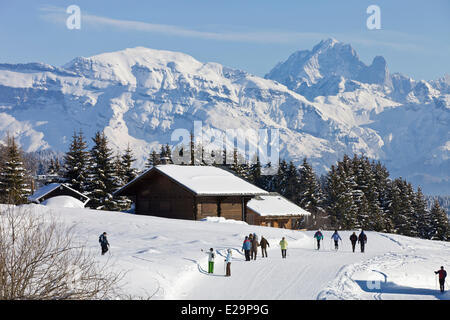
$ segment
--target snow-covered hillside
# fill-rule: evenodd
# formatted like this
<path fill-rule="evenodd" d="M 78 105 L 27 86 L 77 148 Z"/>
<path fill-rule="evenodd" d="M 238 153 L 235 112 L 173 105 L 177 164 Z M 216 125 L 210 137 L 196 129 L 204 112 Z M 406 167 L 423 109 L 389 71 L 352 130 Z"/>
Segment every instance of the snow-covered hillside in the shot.
<path fill-rule="evenodd" d="M 343 242 L 339 251 L 331 250 L 331 232 L 325 231 L 324 250 L 314 250 L 313 233 L 265 227 L 258 227 L 221 219 L 208 219 L 204 221 L 192 221 L 169 219 L 121 213 L 83 209 L 46 207 L 41 205 L 26 205 L 30 209 L 57 217 L 61 222 L 75 226 L 77 238 L 86 243 L 91 251 L 98 254 L 98 262 L 108 262 L 111 268 L 128 272 L 122 283 L 123 290 L 131 296 L 158 299 L 450 299 L 450 294 L 437 291 L 434 271 L 442 265 L 447 267 L 450 263 L 450 243 L 415 239 L 402 236 L 369 232 L 366 253 L 351 252 L 349 239 L 350 232 L 341 232 Z M 240 249 L 245 235 L 253 232 L 268 239 L 270 246 L 267 258 L 262 259 L 259 255 L 256 261 L 246 262 Z M 212 246 L 217 254 L 214 274 L 207 274 L 207 256 L 200 249 L 208 250 Z M 108 237 L 111 246 L 110 254 L 101 257 L 98 236 L 106 230 Z M 230 278 L 224 276 L 224 254 L 227 248 L 232 248 L 233 258 Z M 282 259 L 278 244 L 282 237 L 286 237 L 288 244 L 287 259 Z"/>
<path fill-rule="evenodd" d="M 294 160 L 298 165 L 305 155 L 321 174 L 345 154 L 363 153 L 369 157 L 383 161 L 394 176 L 401 176 L 422 186 L 426 193 L 446 194 L 450 193 L 450 98 L 448 77 L 429 82 L 414 80 L 400 74 L 390 74 L 385 59 L 377 56 L 369 67 L 364 64 L 350 45 L 330 39 L 320 43 L 311 50 L 295 52 L 286 62 L 278 64 L 264 79 L 217 63 L 203 63 L 186 54 L 138 47 L 91 57 L 79 57 L 59 68 L 41 63 L 19 64 L 0 64 L 0 138 L 9 132 L 18 136 L 18 140 L 27 152 L 52 148 L 59 151 L 66 151 L 74 131 L 82 130 L 87 137 L 92 137 L 97 130 L 104 130 L 114 147 L 124 150 L 129 143 L 139 161 L 137 165 L 142 167 L 152 148 L 158 148 L 159 143 L 170 143 L 171 132 L 178 128 L 192 129 L 194 120 L 202 120 L 205 129 L 210 127 L 222 129 L 243 128 L 280 128 L 281 157 Z"/>

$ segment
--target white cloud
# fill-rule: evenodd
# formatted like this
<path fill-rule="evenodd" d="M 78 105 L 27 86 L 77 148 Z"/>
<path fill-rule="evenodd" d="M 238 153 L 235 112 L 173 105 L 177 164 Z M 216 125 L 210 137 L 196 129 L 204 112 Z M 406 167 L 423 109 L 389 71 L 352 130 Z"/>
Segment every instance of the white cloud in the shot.
<path fill-rule="evenodd" d="M 360 44 L 366 46 L 379 46 L 388 47 L 399 50 L 415 50 L 419 49 L 406 34 L 389 31 L 383 31 L 382 39 L 391 39 L 389 40 L 379 40 L 380 36 L 374 37 L 351 34 L 306 32 L 272 31 L 215 32 L 211 31 L 200 31 L 175 25 L 150 23 L 132 20 L 115 19 L 86 13 L 82 9 L 81 14 L 82 27 L 87 25 L 94 27 L 106 26 L 124 30 L 143 32 L 189 38 L 195 38 L 209 40 L 254 43 L 295 44 L 303 40 L 311 40 L 318 41 L 326 38 L 333 37 L 343 41 Z M 39 8 L 43 13 L 40 18 L 65 26 L 65 21 L 68 17 L 64 8 L 51 6 Z"/>

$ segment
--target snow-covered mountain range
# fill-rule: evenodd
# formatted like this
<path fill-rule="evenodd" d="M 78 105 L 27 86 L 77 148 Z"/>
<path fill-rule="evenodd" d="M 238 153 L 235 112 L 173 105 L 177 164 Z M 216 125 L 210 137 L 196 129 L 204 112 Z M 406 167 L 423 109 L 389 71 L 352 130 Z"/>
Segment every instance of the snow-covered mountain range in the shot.
<path fill-rule="evenodd" d="M 41 63 L 17 64 L 0 64 L 0 138 L 9 132 L 15 135 L 26 151 L 50 149 L 67 151 L 73 132 L 81 129 L 87 137 L 93 137 L 95 131 L 103 129 L 114 147 L 124 149 L 129 143 L 138 159 L 138 166 L 142 166 L 150 151 L 161 143 L 168 143 L 174 129 L 181 128 L 192 129 L 194 120 L 202 120 L 204 128 L 211 127 L 220 129 L 241 128 L 278 128 L 280 132 L 281 157 L 294 160 L 298 165 L 304 156 L 308 157 L 318 172 L 322 173 L 345 154 L 361 153 L 385 163 L 393 176 L 401 176 L 423 187 L 426 193 L 450 195 L 450 76 L 433 81 L 418 81 L 400 74 L 390 74 L 384 57 L 376 57 L 369 66 L 363 63 L 350 45 L 330 39 L 321 42 L 312 49 L 295 52 L 285 61 L 278 64 L 263 78 L 214 63 L 203 63 L 186 54 L 139 47 L 90 57 L 78 57 L 60 68 Z"/>

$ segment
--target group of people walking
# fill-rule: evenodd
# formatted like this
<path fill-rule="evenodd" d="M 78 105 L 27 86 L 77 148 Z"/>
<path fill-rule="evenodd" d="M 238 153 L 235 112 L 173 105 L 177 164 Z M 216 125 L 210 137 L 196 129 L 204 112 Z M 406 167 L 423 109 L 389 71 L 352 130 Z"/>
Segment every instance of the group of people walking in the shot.
<path fill-rule="evenodd" d="M 262 235 L 260 240 L 258 243 L 258 236 L 254 233 L 246 236 L 241 250 L 244 251 L 245 261 L 256 260 L 258 251 L 258 247 L 261 247 L 261 253 L 263 258 L 268 257 L 267 252 L 267 248 L 271 246 L 268 241 Z M 367 244 L 367 236 L 362 229 L 358 237 L 354 231 L 349 239 L 350 239 L 352 247 L 352 251 L 355 252 L 356 243 L 360 243 L 361 252 L 364 253 L 366 242 Z M 443 266 L 441 266 L 440 270 L 434 272 L 439 278 L 440 291 L 443 293 L 447 275 L 447 273 Z M 225 259 L 225 276 L 230 277 L 231 273 L 232 250 L 228 248 L 226 252 L 227 252 Z M 109 243 L 107 237 L 107 233 L 103 232 L 98 239 L 101 246 L 101 254 L 104 255 L 109 249 Z M 214 273 L 214 268 L 215 254 L 213 248 L 210 248 L 206 253 L 208 256 L 208 273 Z M 284 236 L 279 243 L 280 246 L 282 258 L 286 258 L 288 244 Z M 330 238 L 334 241 L 334 245 L 335 251 L 339 249 L 339 241 L 343 241 L 336 229 Z M 323 234 L 320 229 L 313 236 L 317 242 L 317 250 L 320 250 L 320 246 L 321 242 L 324 238 Z"/>
<path fill-rule="evenodd" d="M 245 261 L 256 260 L 258 251 L 258 247 L 261 247 L 261 251 L 263 259 L 265 256 L 267 259 L 267 248 L 271 246 L 270 245 L 268 241 L 262 236 L 260 241 L 258 241 L 258 237 L 254 232 L 253 234 L 249 234 L 249 236 L 246 236 L 243 243 L 242 250 L 244 253 L 245 257 Z"/>
<path fill-rule="evenodd" d="M 352 251 L 355 252 L 355 248 L 357 243 L 360 243 L 361 252 L 364 253 L 366 242 L 367 244 L 367 237 L 363 230 L 361 230 L 361 232 L 358 237 L 355 232 L 350 236 L 350 240 L 352 245 Z M 339 234 L 337 230 L 335 230 L 331 237 L 331 238 L 334 242 L 334 246 L 335 250 L 339 250 L 339 242 L 340 240 L 342 244 L 342 239 Z M 320 250 L 321 241 L 325 238 L 324 237 L 320 229 L 314 234 L 313 238 L 315 238 L 317 242 L 317 250 Z"/>

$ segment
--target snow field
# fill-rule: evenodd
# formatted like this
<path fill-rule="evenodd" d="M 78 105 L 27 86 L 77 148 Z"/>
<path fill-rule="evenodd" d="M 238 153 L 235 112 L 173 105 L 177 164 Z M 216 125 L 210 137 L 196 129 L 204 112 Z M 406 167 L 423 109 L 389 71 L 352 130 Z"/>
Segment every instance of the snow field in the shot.
<path fill-rule="evenodd" d="M 298 231 L 241 224 L 212 218 L 205 221 L 194 221 L 170 219 L 116 212 L 100 211 L 86 209 L 46 207 L 41 205 L 26 205 L 39 214 L 48 214 L 70 226 L 75 226 L 77 240 L 86 243 L 88 249 L 96 256 L 99 263 L 105 263 L 114 270 L 126 272 L 121 284 L 124 293 L 133 298 L 172 299 L 373 299 L 449 299 L 450 295 L 438 293 L 434 273 L 441 265 L 448 266 L 450 262 L 450 244 L 444 242 L 424 240 L 395 235 L 367 232 L 368 241 L 365 253 L 360 253 L 358 245 L 355 254 L 351 250 L 349 238 L 352 231 L 342 231 L 339 251 L 335 251 L 331 239 L 332 231 L 324 231 L 324 239 L 320 252 L 314 249 L 313 231 Z M 262 235 L 269 241 L 268 258 L 261 258 L 260 247 L 256 261 L 246 262 L 241 249 L 244 236 L 255 232 L 260 240 Z M 105 230 L 108 234 L 108 239 L 111 245 L 109 253 L 101 257 L 98 237 Z M 214 274 L 207 274 L 207 255 L 200 250 L 208 251 L 212 246 L 216 253 Z M 232 248 L 231 277 L 225 277 L 224 261 L 227 248 Z M 287 259 L 282 259 L 278 243 L 284 235 L 288 242 Z"/>

